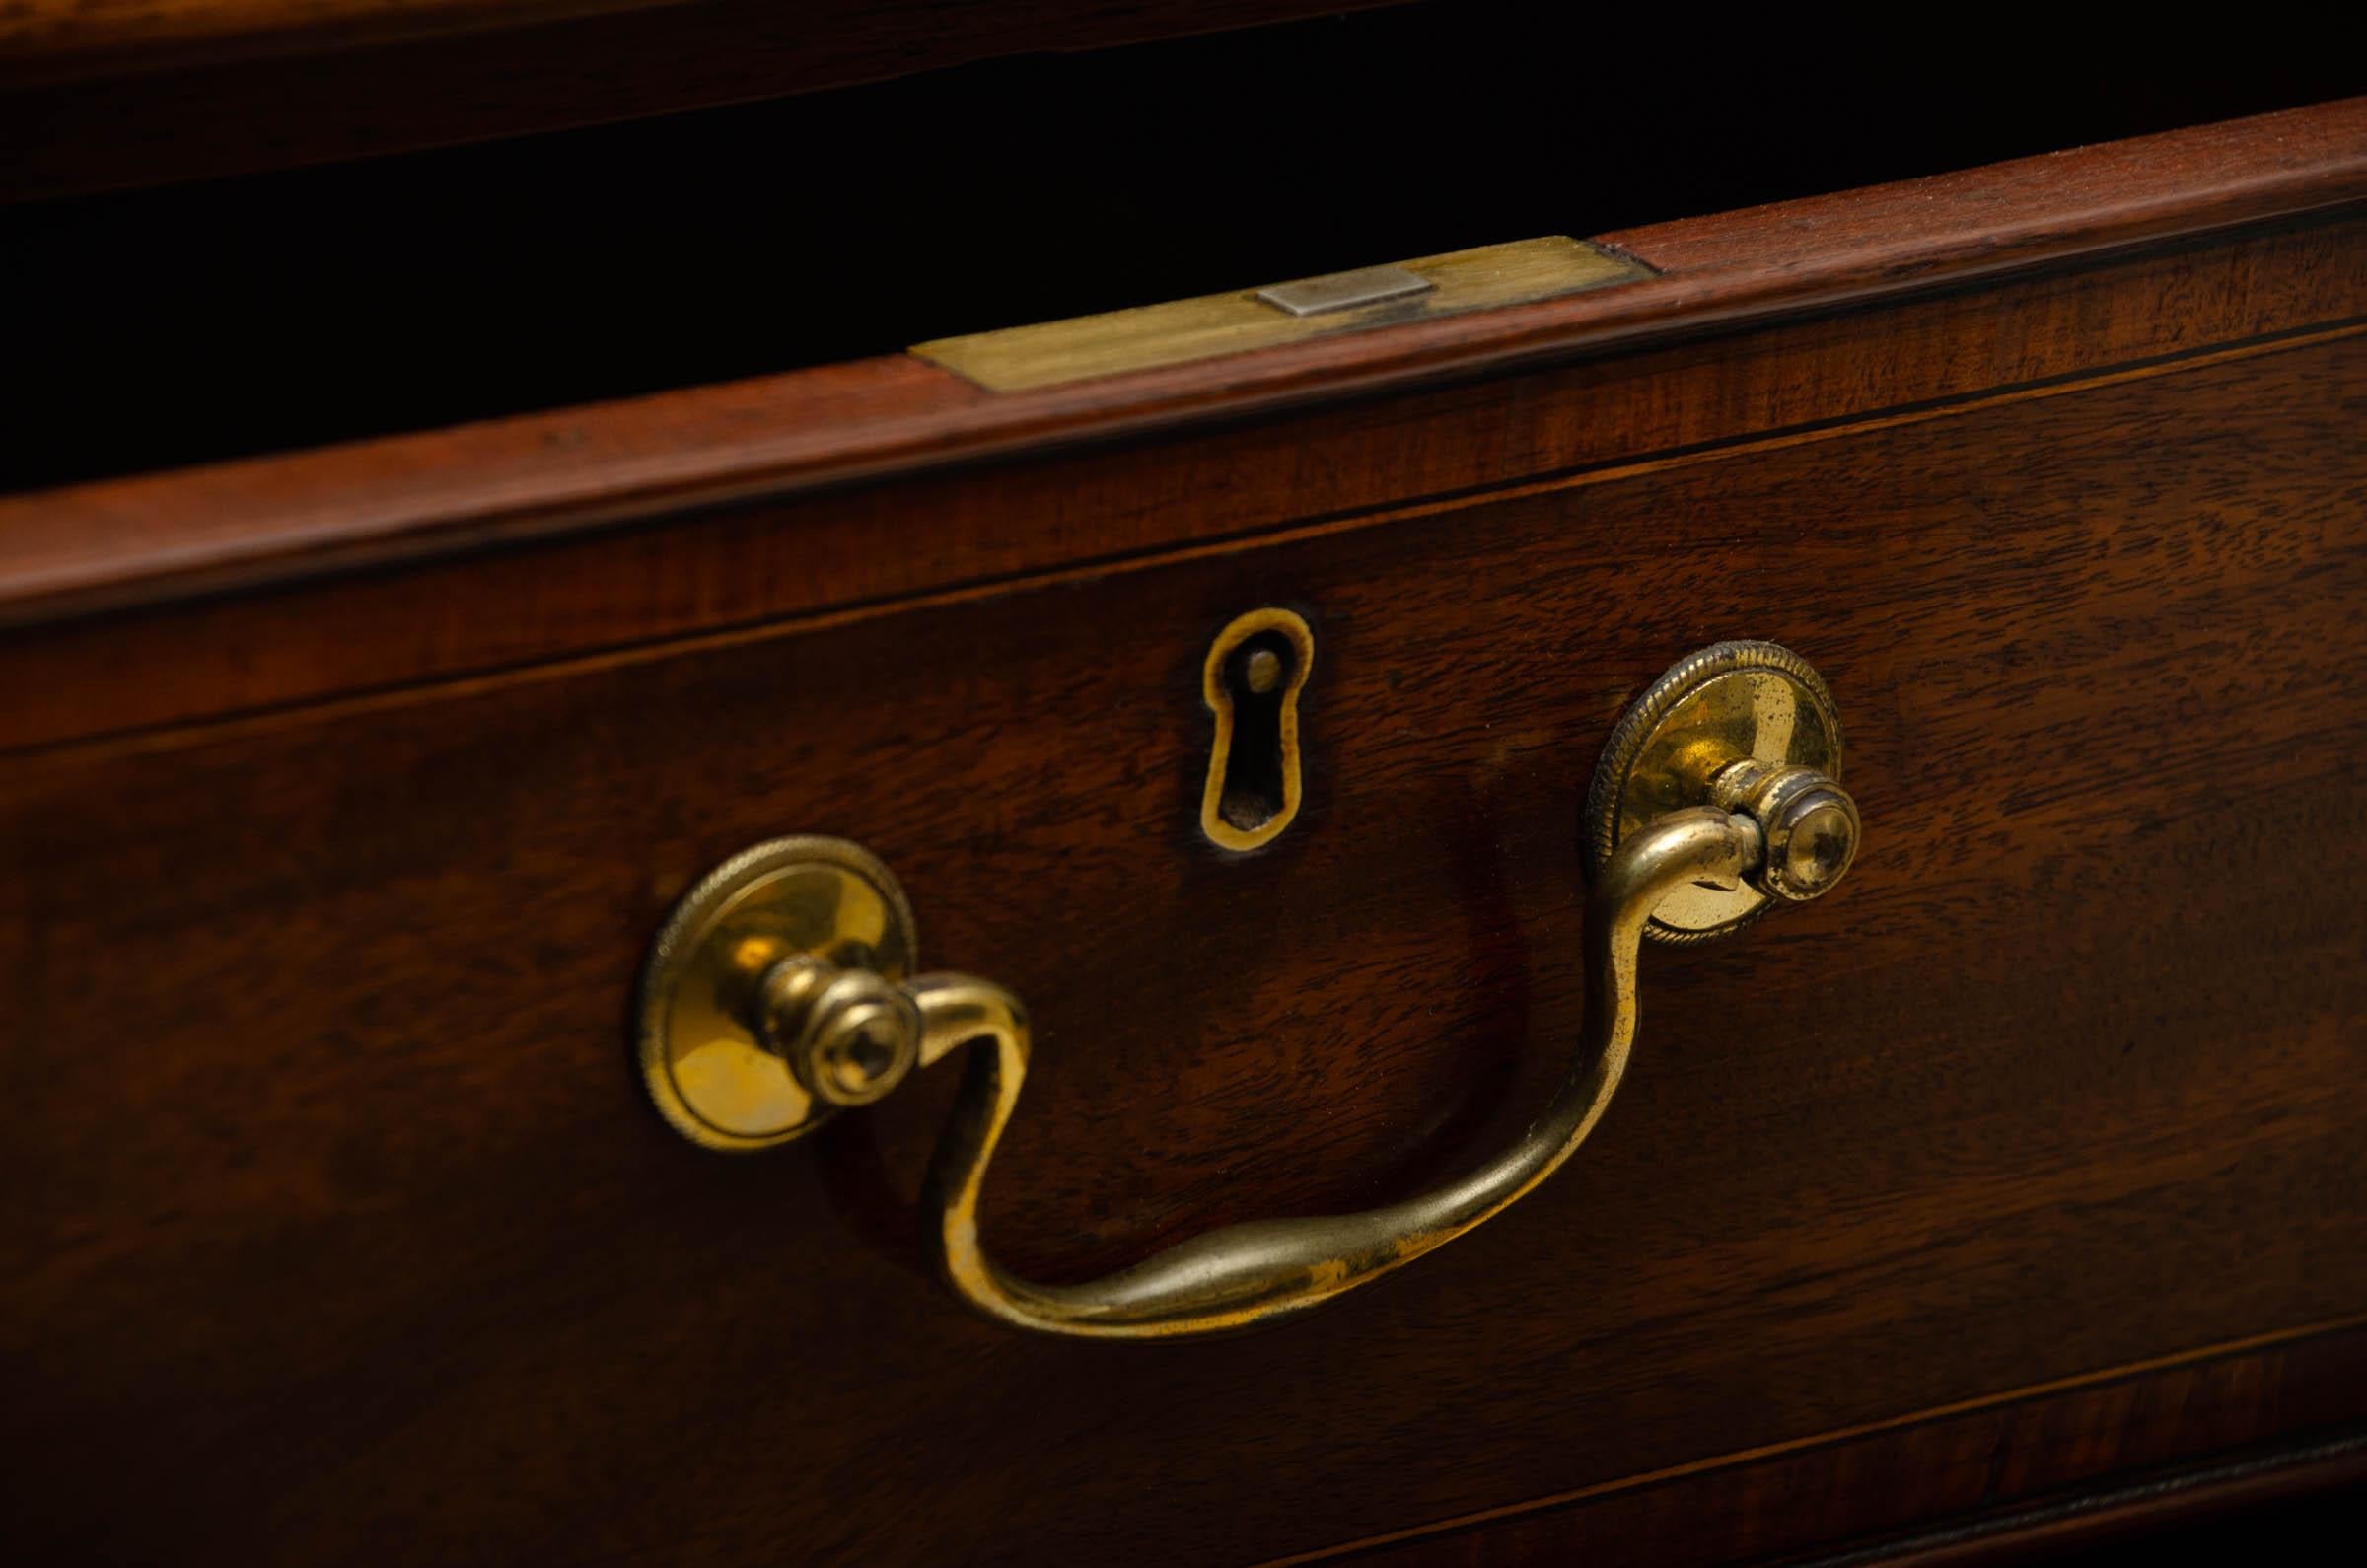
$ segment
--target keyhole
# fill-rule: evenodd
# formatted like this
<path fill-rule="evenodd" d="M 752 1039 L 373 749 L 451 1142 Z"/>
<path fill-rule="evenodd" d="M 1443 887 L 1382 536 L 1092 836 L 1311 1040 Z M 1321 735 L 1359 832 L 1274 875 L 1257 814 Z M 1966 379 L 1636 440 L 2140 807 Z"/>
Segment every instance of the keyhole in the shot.
<path fill-rule="evenodd" d="M 1313 663 L 1313 637 L 1304 619 L 1288 611 L 1270 608 L 1249 612 L 1228 625 L 1211 647 L 1205 667 L 1204 697 L 1217 722 L 1202 811 L 1202 829 L 1211 840 L 1227 850 L 1248 850 L 1272 841 L 1293 820 L 1300 804 L 1301 770 L 1297 702 Z"/>

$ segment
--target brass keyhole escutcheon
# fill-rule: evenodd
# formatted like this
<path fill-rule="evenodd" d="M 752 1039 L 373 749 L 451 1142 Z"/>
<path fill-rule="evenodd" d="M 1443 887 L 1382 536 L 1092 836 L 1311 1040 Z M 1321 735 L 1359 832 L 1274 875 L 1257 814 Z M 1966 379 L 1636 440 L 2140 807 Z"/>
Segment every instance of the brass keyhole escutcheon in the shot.
<path fill-rule="evenodd" d="M 1212 643 L 1203 668 L 1203 697 L 1216 722 L 1201 813 L 1201 827 L 1208 840 L 1229 851 L 1251 851 L 1274 840 L 1296 818 L 1302 799 L 1302 761 L 1298 702 L 1314 664 L 1314 637 L 1305 619 L 1291 611 L 1270 607 L 1246 612 L 1228 624 Z"/>

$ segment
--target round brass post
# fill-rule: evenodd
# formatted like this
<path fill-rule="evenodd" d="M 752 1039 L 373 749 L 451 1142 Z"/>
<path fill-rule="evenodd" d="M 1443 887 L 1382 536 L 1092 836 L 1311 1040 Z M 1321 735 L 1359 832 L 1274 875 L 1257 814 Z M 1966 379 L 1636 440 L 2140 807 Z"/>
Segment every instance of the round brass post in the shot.
<path fill-rule="evenodd" d="M 1703 648 L 1668 670 L 1635 700 L 1614 728 L 1594 775 L 1584 815 L 1590 866 L 1599 872 L 1622 841 L 1669 812 L 1707 803 L 1751 813 L 1771 836 L 1765 868 L 1732 888 L 1683 887 L 1661 902 L 1646 927 L 1648 937 L 1688 944 L 1733 931 L 1758 917 L 1772 900 L 1810 897 L 1838 879 L 1856 850 L 1857 808 L 1839 788 L 1844 743 L 1837 708 L 1825 681 L 1803 658 L 1771 642 L 1734 641 Z"/>
<path fill-rule="evenodd" d="M 910 999 L 900 988 L 915 963 L 916 938 L 910 907 L 893 874 L 869 852 L 843 839 L 805 835 L 763 843 L 727 861 L 699 881 L 670 912 L 643 970 L 637 1050 L 648 1093 L 672 1126 L 702 1147 L 739 1152 L 769 1147 L 808 1133 L 840 1108 L 869 1104 L 891 1091 L 915 1060 L 919 1029 Z"/>

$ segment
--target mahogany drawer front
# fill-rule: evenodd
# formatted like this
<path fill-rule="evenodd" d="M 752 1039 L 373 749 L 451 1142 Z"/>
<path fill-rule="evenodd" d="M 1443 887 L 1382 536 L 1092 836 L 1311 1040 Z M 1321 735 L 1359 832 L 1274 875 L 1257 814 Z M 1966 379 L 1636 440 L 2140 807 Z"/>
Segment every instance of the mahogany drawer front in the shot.
<path fill-rule="evenodd" d="M 92 705 L 34 707 L 0 779 L 11 858 L 0 943 L 14 1008 L 1 1306 L 9 1516 L 106 1557 L 1236 1561 L 1377 1543 L 1441 1555 L 1605 1548 L 1636 1561 L 1788 1549 L 2367 1418 L 2367 275 L 2355 215 L 2333 211 L 1580 366 L 1509 364 L 1444 389 L 1182 432 L 216 599 L 176 600 L 13 634 L 0 673 L 28 694 L 43 648 Z M 1222 1222 L 1354 1208 L 1416 1191 L 1517 1133 L 1562 1073 L 1580 1006 L 1581 795 L 1621 708 L 1680 653 L 1740 635 L 1800 649 L 1840 695 L 1868 843 L 1845 888 L 1730 943 L 1647 954 L 1637 1060 L 1605 1122 L 1557 1178 L 1433 1259 L 1280 1329 L 1201 1343 L 1124 1347 L 1034 1337 L 966 1316 L 922 1268 L 914 1195 L 954 1086 L 944 1069 L 794 1149 L 725 1161 L 682 1144 L 647 1106 L 626 1044 L 635 974 L 663 911 L 710 864 L 782 832 L 844 834 L 895 866 L 917 905 L 924 962 L 991 972 L 1030 1000 L 1038 1064 L 987 1193 L 990 1241 L 1021 1273 L 1077 1280 Z M 1024 569 L 792 606 L 780 581 L 641 594 L 633 560 L 712 570 L 733 530 L 780 536 L 778 564 L 948 500 L 1018 516 L 1067 481 L 1097 504 L 1182 512 L 1189 478 L 1301 442 L 1294 498 L 1198 492 L 1240 524 L 1064 559 L 1047 535 Z M 1200 838 L 1209 638 L 1257 606 L 1294 608 L 1314 629 L 1302 812 L 1267 850 L 1226 856 Z M 604 586 L 602 636 L 494 620 L 503 586 L 572 568 Z M 1447 451 L 1593 399 L 1626 408 L 1592 456 L 1511 439 L 1463 483 Z M 450 592 L 451 627 L 375 667 L 318 627 Z M 210 707 L 146 650 L 210 623 L 254 683 Z M 1426 481 L 1363 466 L 1399 418 L 1442 422 Z M 2084 323 L 2090 360 L 2007 375 L 2007 342 L 2055 353 L 2042 302 Z M 1783 364 L 1930 334 L 1864 381 Z M 1783 1524 L 1749 1504 L 1755 1486 L 1849 1494 Z M 1503 1538 L 1419 1533 L 1555 1500 Z M 1709 385 L 1769 390 L 1654 427 Z"/>

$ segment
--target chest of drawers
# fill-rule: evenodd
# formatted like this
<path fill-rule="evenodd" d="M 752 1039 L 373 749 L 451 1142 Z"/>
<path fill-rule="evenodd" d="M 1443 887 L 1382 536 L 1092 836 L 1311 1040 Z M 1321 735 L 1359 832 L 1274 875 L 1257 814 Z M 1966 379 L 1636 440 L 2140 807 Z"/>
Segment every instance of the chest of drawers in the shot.
<path fill-rule="evenodd" d="M 2367 1459 L 2366 916 L 2367 727 L 2367 101 L 2350 100 L 1465 259 L 1413 247 L 1331 288 L 1364 302 L 1299 316 L 1245 289 L 1160 311 L 276 454 L 43 485 L 0 501 L 0 961 L 9 1017 L 0 1325 L 11 1533 L 114 1560 L 1031 1561 L 1716 1561 L 1845 1550 L 1951 1555 L 2085 1539 L 2355 1479 Z M 726 1158 L 697 1112 L 786 1127 L 822 1068 L 758 1048 L 721 1090 L 651 1041 L 652 942 L 714 867 L 789 833 L 860 843 L 918 913 L 918 960 L 861 889 L 822 912 L 842 973 L 953 964 L 1027 999 L 1035 1055 L 970 1222 L 1039 1307 L 985 1316 L 933 1151 L 993 1096 L 950 1062 L 782 1147 Z M 1587 971 L 1606 898 L 1586 795 L 1624 712 L 1683 655 L 1735 638 L 1774 642 L 1813 665 L 1838 714 L 1864 845 L 1833 891 L 1714 943 L 1647 944 L 1627 980 Z M 1531 1138 L 1615 980 L 1644 1002 L 1625 1079 L 1563 1168 L 1432 1256 L 1418 1225 L 1312 1265 L 1256 1232 L 1182 1285 L 1092 1285 L 1219 1226 L 1403 1206 Z M 1237 1334 L 1224 1280 L 1258 1271 L 1291 1319 Z M 1077 1335 L 1121 1320 L 1186 1331 L 1144 1345 Z"/>

